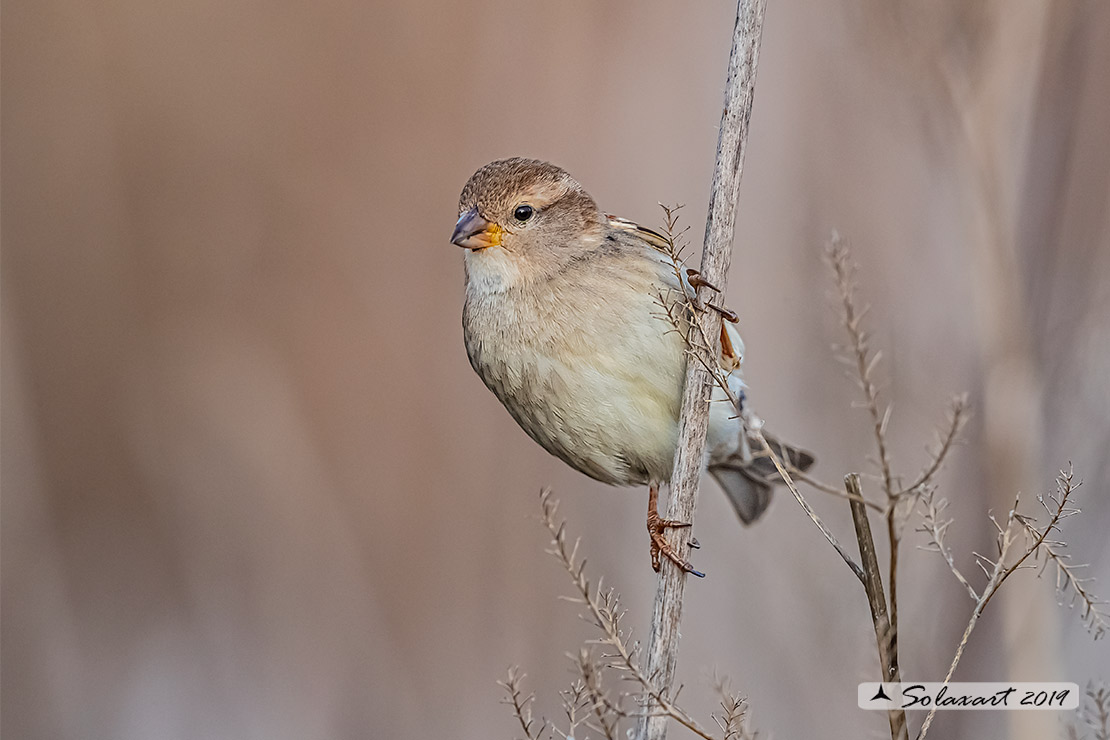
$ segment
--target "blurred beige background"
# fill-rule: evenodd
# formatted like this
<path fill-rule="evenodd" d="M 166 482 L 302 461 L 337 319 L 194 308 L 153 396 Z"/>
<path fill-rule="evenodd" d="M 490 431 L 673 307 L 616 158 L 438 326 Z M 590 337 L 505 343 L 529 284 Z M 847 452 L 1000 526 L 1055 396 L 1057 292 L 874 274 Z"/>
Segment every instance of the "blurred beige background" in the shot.
<path fill-rule="evenodd" d="M 704 219 L 734 7 L 733 2 L 412 3 L 8 0 L 2 24 L 3 734 L 9 738 L 513 738 L 514 726 L 495 684 L 509 664 L 523 665 L 548 717 L 572 674 L 565 655 L 592 633 L 557 596 L 570 592 L 536 519 L 540 487 L 554 486 L 596 572 L 622 591 L 638 634 L 644 635 L 654 586 L 643 522 L 645 491 L 607 489 L 571 471 L 529 441 L 469 369 L 461 342 L 462 256 L 448 241 L 462 184 L 481 163 L 511 154 L 548 158 L 572 171 L 607 211 L 657 225 L 657 202 L 682 202 L 696 238 Z M 1016 487 L 1032 495 L 1049 490 L 1057 468 L 1075 463 L 1085 515 L 1066 524 L 1072 553 L 1110 594 L 1110 390 L 1110 4 L 1089 1 L 901 2 L 770 0 L 728 300 L 741 316 L 753 402 L 779 431 L 818 451 L 821 478 L 869 467 L 868 421 L 830 346 L 841 340 L 821 248 L 833 226 L 853 242 L 893 415 L 891 435 L 896 466 L 912 477 L 952 394 L 969 390 L 976 416 L 940 482 L 958 520 L 950 532 L 961 566 L 991 545 L 986 509 L 1003 507 Z M 764 521 L 744 531 L 711 481 L 699 503 L 697 565 L 710 575 L 690 587 L 679 670 L 689 708 L 704 717 L 717 706 L 706 677 L 718 669 L 750 696 L 756 726 L 780 738 L 881 738 L 886 718 L 855 708 L 855 683 L 878 675 L 864 593 L 790 498 L 781 495 Z M 957 676 L 965 680 L 1110 678 L 1110 641 L 1092 642 L 1076 615 L 1056 607 L 1050 579 L 1020 572 L 979 629 Z M 965 593 L 911 530 L 904 550 L 902 664 L 907 679 L 940 680 L 971 609 Z M 936 737 L 1021 737 L 1059 728 L 1058 717 L 959 712 L 939 716 Z M 810 498 L 843 538 L 851 538 L 846 506 L 814 492 Z"/>

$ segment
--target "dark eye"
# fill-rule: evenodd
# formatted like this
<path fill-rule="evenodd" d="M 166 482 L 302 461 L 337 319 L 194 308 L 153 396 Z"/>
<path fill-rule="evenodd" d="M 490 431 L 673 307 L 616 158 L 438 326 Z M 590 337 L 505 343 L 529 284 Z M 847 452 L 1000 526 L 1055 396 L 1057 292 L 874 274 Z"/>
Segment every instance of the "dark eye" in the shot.
<path fill-rule="evenodd" d="M 528 205 L 520 205 L 515 210 L 513 215 L 515 219 L 521 222 L 527 221 L 534 215 L 534 210 L 532 206 Z"/>

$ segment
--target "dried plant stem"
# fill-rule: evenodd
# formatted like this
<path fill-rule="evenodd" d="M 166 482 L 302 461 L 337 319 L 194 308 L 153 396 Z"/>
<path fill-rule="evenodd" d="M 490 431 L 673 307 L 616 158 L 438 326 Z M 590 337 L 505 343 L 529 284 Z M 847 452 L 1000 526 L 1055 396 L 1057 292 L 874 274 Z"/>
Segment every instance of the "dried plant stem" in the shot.
<path fill-rule="evenodd" d="M 858 502 L 875 511 L 885 514 L 887 507 L 867 499 L 861 495 L 857 496 L 819 480 L 804 471 L 799 470 L 788 461 L 783 461 L 786 469 L 794 480 L 803 482 L 816 490 L 836 497 Z"/>
<path fill-rule="evenodd" d="M 857 376 L 873 425 L 873 432 L 878 452 L 884 490 L 891 499 L 895 496 L 895 489 L 891 462 L 885 434 L 890 414 L 890 406 L 880 409 L 877 386 L 872 378 L 872 372 L 881 358 L 881 353 L 870 354 L 868 333 L 863 329 L 862 322 L 869 309 L 858 309 L 855 303 L 855 286 L 849 250 L 838 234 L 833 232 L 828 251 L 830 263 L 834 271 L 842 306 L 842 322 L 850 337 L 852 354 L 856 365 Z"/>
<path fill-rule="evenodd" d="M 949 422 L 945 432 L 932 456 L 932 460 L 915 481 L 895 493 L 896 497 L 920 491 L 931 482 L 941 468 L 967 420 L 968 403 L 966 393 L 952 398 L 949 416 Z"/>
<path fill-rule="evenodd" d="M 736 211 L 753 99 L 754 87 L 766 0 L 739 0 L 729 63 L 724 107 L 722 115 L 700 275 L 709 283 L 724 290 L 730 261 Z M 671 479 L 671 491 L 667 518 L 692 522 L 702 468 L 708 421 L 711 378 L 703 363 L 688 357 L 677 452 Z M 647 673 L 665 693 L 672 685 L 678 650 L 679 633 L 686 573 L 664 558 L 658 581 L 647 658 Z M 658 697 L 651 697 L 636 736 L 648 740 L 663 740 L 666 735 L 666 717 L 654 716 L 653 708 L 659 704 Z M 709 338 L 719 336 L 721 317 L 715 312 L 707 312 L 697 318 Z M 681 553 L 688 547 L 690 528 L 671 530 L 672 543 Z M 700 295 L 707 299 L 710 288 L 702 285 Z"/>
<path fill-rule="evenodd" d="M 532 714 L 531 707 L 535 695 L 524 695 L 521 684 L 525 675 L 515 667 L 510 667 L 505 681 L 497 682 L 506 691 L 506 697 L 502 702 L 512 707 L 513 715 L 518 720 L 526 740 L 540 740 L 547 727 L 547 723 L 543 721 L 538 729 L 534 729 L 535 721 Z"/>
<path fill-rule="evenodd" d="M 1088 685 L 1086 692 L 1086 699 L 1085 706 L 1081 707 L 1080 718 L 1094 733 L 1094 740 L 1110 740 L 1110 689 L 1101 683 L 1097 685 L 1092 683 Z"/>
<path fill-rule="evenodd" d="M 1046 539 L 1042 543 L 1039 555 L 1043 554 L 1046 564 L 1051 563 L 1056 567 L 1056 590 L 1062 599 L 1066 591 L 1070 588 L 1073 594 L 1071 604 L 1082 603 L 1082 619 L 1095 640 L 1099 639 L 1110 630 L 1110 618 L 1102 608 L 1106 603 L 1094 595 L 1087 586 L 1094 578 L 1080 578 L 1076 570 L 1087 566 L 1071 564 L 1069 556 L 1059 551 L 1066 545 L 1061 541 L 1050 541 Z M 1029 536 L 1035 539 L 1040 533 L 1029 520 L 1021 517 L 1021 523 Z"/>
<path fill-rule="evenodd" d="M 579 652 L 577 664 L 581 679 L 589 695 L 594 721 L 586 724 L 599 732 L 607 740 L 617 740 L 619 733 L 619 722 L 628 715 L 618 703 L 611 700 L 602 685 L 601 672 L 589 650 L 583 649 Z"/>
<path fill-rule="evenodd" d="M 1050 520 L 1043 530 L 1033 529 L 1033 540 L 1012 564 L 1006 566 L 1006 558 L 1019 535 L 1025 536 L 1027 519 L 1016 512 L 1019 501 L 1016 497 L 1009 511 L 1004 526 L 991 518 L 997 530 L 997 559 L 992 562 L 980 555 L 980 561 L 989 563 L 992 567 L 988 572 L 988 581 L 977 601 L 943 682 L 949 683 L 961 659 L 969 639 L 986 607 L 1008 577 L 1018 570 L 1029 557 L 1041 549 L 1050 533 L 1062 519 L 1077 512 L 1066 507 L 1076 486 L 1071 471 L 1062 471 L 1058 479 L 1058 493 L 1054 509 L 1050 509 Z M 935 704 L 927 714 L 916 740 L 924 740 L 937 710 Z"/>
<path fill-rule="evenodd" d="M 901 682 L 896 656 L 891 650 L 891 623 L 888 615 L 886 598 L 884 594 L 880 568 L 866 508 L 858 499 L 862 498 L 859 474 L 853 473 L 845 477 L 845 487 L 852 496 L 849 502 L 865 576 L 863 583 L 867 596 L 876 637 L 883 681 Z M 905 710 L 892 708 L 888 713 L 892 739 L 901 740 L 908 737 Z"/>
<path fill-rule="evenodd" d="M 745 432 L 750 440 L 758 443 L 759 447 L 753 452 L 753 456 L 763 456 L 771 460 L 781 478 L 805 512 L 861 582 L 864 577 L 862 569 L 847 553 L 797 488 L 794 477 L 805 480 L 819 490 L 852 500 L 886 513 L 889 508 L 874 504 L 863 497 L 834 489 L 807 476 L 790 463 L 779 458 L 762 433 L 762 420 L 747 411 L 728 383 L 728 379 L 718 363 L 706 359 L 706 353 L 700 350 L 712 345 L 701 324 L 686 317 L 696 317 L 698 310 L 690 298 L 680 299 L 681 310 L 662 295 L 658 301 L 674 330 L 682 334 L 686 343 L 688 356 L 698 362 L 744 420 Z M 674 210 L 663 206 L 667 216 L 667 228 L 668 254 L 678 263 L 678 251 L 673 238 Z M 686 322 L 691 322 L 692 326 L 686 327 Z"/>
<path fill-rule="evenodd" d="M 760 429 L 750 429 L 749 436 L 760 444 L 762 452 L 770 458 L 780 476 L 807 515 L 860 581 L 865 584 L 866 575 L 862 567 L 851 557 L 797 489 L 792 477 L 766 440 Z"/>
<path fill-rule="evenodd" d="M 897 499 L 892 498 L 886 514 L 886 521 L 889 546 L 888 573 L 889 599 L 889 632 L 886 640 L 890 663 L 887 670 L 895 675 L 899 673 L 898 624 L 898 602 L 897 598 L 899 553 L 901 537 L 901 526 L 896 522 L 897 512 Z"/>
<path fill-rule="evenodd" d="M 943 513 L 949 503 L 944 499 L 935 500 L 933 491 L 929 490 L 922 493 L 922 524 L 917 530 L 929 534 L 930 540 L 929 546 L 922 549 L 931 549 L 941 554 L 953 574 L 960 583 L 968 592 L 973 602 L 978 601 L 979 595 L 975 589 L 957 567 L 953 555 L 944 542 L 947 530 L 953 519 L 942 519 Z"/>
<path fill-rule="evenodd" d="M 705 740 L 715 740 L 712 735 L 677 704 L 654 675 L 641 668 L 636 658 L 636 649 L 627 639 L 621 624 L 624 614 L 614 590 L 603 590 L 601 584 L 591 585 L 584 572 L 585 560 L 578 557 L 578 543 L 568 546 L 564 523 L 557 518 L 557 502 L 552 499 L 548 490 L 541 494 L 543 521 L 553 539 L 551 553 L 567 570 L 578 593 L 573 601 L 585 607 L 592 622 L 602 633 L 600 642 L 616 652 L 605 656 L 615 661 L 615 667 L 640 686 L 647 700 L 645 710 L 635 715 L 640 719 L 647 718 L 672 719 Z"/>
<path fill-rule="evenodd" d="M 749 728 L 746 719 L 747 702 L 743 697 L 730 689 L 727 680 L 718 678 L 715 682 L 715 687 L 721 701 L 722 713 L 713 718 L 724 733 L 723 740 L 756 740 L 757 734 Z"/>
<path fill-rule="evenodd" d="M 890 406 L 881 407 L 877 386 L 871 374 L 881 358 L 881 352 L 871 353 L 868 334 L 862 326 L 868 308 L 858 309 L 855 300 L 855 284 L 849 248 L 834 231 L 828 249 L 828 258 L 835 275 L 835 280 L 842 303 L 842 323 L 849 335 L 858 383 L 864 395 L 865 404 L 870 415 L 887 504 L 885 514 L 889 551 L 887 584 L 889 591 L 889 632 L 886 639 L 893 671 L 898 672 L 898 628 L 897 595 L 899 554 L 902 528 L 898 518 L 898 506 L 901 496 L 896 489 L 891 460 L 886 440 L 886 432 L 891 410 Z M 947 448 L 942 446 L 941 458 Z M 940 469 L 938 460 L 933 467 Z"/>

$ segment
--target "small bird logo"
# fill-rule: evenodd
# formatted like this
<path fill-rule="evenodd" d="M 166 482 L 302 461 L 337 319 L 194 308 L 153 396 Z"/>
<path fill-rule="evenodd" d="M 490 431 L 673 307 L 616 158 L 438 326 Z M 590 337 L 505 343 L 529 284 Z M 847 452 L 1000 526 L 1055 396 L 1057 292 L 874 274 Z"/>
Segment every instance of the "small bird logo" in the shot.
<path fill-rule="evenodd" d="M 875 695 L 871 697 L 871 701 L 882 699 L 888 701 L 893 701 L 885 692 L 883 684 L 879 684 L 879 688 Z"/>

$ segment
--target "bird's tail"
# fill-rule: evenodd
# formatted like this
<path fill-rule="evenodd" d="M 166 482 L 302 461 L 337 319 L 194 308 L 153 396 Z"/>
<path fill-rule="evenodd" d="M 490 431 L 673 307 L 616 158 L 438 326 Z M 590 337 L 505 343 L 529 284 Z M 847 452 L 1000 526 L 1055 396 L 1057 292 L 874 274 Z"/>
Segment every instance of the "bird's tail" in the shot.
<path fill-rule="evenodd" d="M 747 525 L 756 520 L 769 507 L 773 485 L 783 482 L 770 458 L 758 455 L 745 460 L 740 452 L 722 462 L 709 465 L 709 471 L 724 490 L 742 522 Z M 788 461 L 795 468 L 802 471 L 809 469 L 816 460 L 811 453 L 784 443 L 765 432 L 767 443 L 784 464 Z"/>

